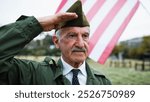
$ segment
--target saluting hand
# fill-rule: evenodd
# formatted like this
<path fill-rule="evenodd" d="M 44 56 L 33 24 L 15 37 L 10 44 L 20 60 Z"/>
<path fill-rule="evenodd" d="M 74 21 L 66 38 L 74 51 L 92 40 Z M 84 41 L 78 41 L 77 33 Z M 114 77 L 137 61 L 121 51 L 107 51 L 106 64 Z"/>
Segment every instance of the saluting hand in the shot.
<path fill-rule="evenodd" d="M 37 19 L 43 28 L 44 31 L 49 31 L 53 29 L 57 29 L 58 28 L 58 24 L 62 22 L 67 21 L 74 19 L 78 17 L 76 13 L 57 13 L 57 14 L 50 16 L 49 16 L 38 18 Z"/>

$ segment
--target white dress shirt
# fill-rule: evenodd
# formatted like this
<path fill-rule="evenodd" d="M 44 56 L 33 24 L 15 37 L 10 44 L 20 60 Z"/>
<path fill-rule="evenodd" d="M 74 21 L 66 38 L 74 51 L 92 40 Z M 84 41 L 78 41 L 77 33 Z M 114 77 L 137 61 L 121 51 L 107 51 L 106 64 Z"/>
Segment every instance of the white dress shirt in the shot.
<path fill-rule="evenodd" d="M 72 84 L 72 80 L 73 74 L 71 71 L 73 69 L 77 69 L 73 67 L 63 60 L 62 56 L 61 59 L 63 66 L 63 74 Z M 87 74 L 85 64 L 85 60 L 82 65 L 79 67 L 77 68 L 80 70 L 78 74 L 78 78 L 80 85 L 86 85 L 87 78 Z"/>

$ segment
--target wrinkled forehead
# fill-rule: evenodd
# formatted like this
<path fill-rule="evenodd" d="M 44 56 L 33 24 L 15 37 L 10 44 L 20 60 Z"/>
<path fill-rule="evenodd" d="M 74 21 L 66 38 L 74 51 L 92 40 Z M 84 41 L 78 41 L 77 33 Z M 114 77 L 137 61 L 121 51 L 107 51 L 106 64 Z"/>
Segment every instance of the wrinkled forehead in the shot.
<path fill-rule="evenodd" d="M 86 33 L 90 34 L 90 27 L 88 26 L 86 27 L 65 27 L 60 29 L 56 31 L 56 34 L 66 34 L 70 32 L 81 33 Z"/>

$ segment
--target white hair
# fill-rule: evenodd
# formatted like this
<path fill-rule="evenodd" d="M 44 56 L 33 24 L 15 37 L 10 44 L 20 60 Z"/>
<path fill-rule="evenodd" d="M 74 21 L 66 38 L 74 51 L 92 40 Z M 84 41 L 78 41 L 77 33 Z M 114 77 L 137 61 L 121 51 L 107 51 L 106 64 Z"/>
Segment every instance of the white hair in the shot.
<path fill-rule="evenodd" d="M 57 29 L 59 30 L 55 31 L 56 37 L 60 38 L 61 30 L 62 29 Z"/>

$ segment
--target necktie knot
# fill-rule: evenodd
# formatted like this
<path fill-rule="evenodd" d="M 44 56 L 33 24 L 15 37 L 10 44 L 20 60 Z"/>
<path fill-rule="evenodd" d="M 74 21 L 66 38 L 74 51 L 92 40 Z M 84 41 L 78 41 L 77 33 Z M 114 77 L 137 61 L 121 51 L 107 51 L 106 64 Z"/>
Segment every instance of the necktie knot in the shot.
<path fill-rule="evenodd" d="M 78 69 L 72 69 L 73 76 L 72 81 L 72 85 L 79 85 L 78 77 L 77 77 L 80 70 Z"/>
<path fill-rule="evenodd" d="M 78 69 L 72 69 L 73 76 L 77 77 L 78 74 L 80 70 Z"/>

